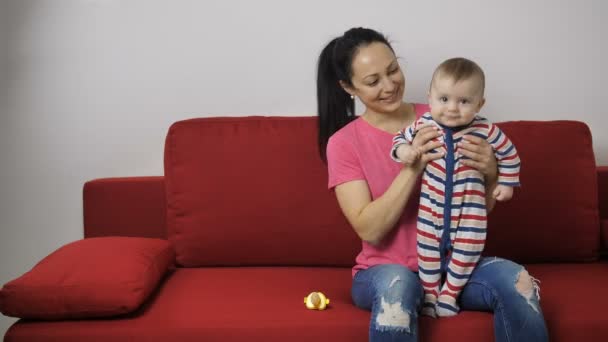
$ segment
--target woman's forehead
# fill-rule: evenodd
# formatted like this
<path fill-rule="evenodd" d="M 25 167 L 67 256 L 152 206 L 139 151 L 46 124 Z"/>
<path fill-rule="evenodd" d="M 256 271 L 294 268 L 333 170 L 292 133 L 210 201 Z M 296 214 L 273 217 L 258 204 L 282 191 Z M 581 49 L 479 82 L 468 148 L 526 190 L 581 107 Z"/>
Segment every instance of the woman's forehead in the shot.
<path fill-rule="evenodd" d="M 366 46 L 360 47 L 353 59 L 352 66 L 353 76 L 363 77 L 384 71 L 385 71 L 387 67 L 391 65 L 396 58 L 391 49 L 383 43 L 375 42 Z"/>

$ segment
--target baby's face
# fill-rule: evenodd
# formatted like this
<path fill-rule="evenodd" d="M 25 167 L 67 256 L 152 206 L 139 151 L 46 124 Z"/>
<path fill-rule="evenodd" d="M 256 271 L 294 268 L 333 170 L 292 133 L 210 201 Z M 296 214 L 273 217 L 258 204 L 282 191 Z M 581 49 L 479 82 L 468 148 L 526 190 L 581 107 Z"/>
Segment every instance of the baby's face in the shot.
<path fill-rule="evenodd" d="M 433 80 L 429 94 L 429 103 L 431 110 L 431 115 L 436 122 L 448 127 L 456 127 L 469 124 L 475 117 L 485 102 L 481 81 L 478 77 L 473 76 L 455 83 L 452 77 L 446 76 L 439 74 Z"/>

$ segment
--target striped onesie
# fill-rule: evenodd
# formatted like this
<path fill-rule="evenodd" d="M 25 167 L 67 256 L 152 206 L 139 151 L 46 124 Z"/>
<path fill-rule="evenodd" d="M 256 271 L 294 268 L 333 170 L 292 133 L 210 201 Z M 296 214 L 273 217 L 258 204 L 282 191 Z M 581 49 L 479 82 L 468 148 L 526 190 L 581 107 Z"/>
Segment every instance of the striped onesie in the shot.
<path fill-rule="evenodd" d="M 452 128 L 439 125 L 427 112 L 414 123 L 397 134 L 393 139 L 392 158 L 397 162 L 396 150 L 400 144 L 411 144 L 419 126 L 426 123 L 433 124 L 442 130 L 443 136 L 437 138 L 445 144 L 432 152 L 445 152 L 444 157 L 428 163 L 423 174 L 417 229 L 417 245 L 419 276 L 425 292 L 423 314 L 434 316 L 437 311 L 442 316 L 455 315 L 459 310 L 457 299 L 468 280 L 480 257 L 485 244 L 487 223 L 485 197 L 485 186 L 483 176 L 478 170 L 465 166 L 460 162 L 464 157 L 459 154 L 457 144 L 463 136 L 469 134 L 483 138 L 492 146 L 498 163 L 498 183 L 509 186 L 519 186 L 519 173 L 520 159 L 514 146 L 505 134 L 497 127 L 484 118 L 477 116 L 471 123 L 464 127 Z"/>

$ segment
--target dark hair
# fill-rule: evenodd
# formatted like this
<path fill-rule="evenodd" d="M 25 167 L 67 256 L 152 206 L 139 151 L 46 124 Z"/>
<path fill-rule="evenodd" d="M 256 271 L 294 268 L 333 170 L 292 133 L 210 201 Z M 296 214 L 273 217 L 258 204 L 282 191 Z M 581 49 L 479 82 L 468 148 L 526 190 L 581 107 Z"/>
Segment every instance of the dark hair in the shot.
<path fill-rule="evenodd" d="M 363 47 L 375 42 L 381 42 L 393 50 L 387 39 L 380 33 L 374 30 L 366 28 L 352 28 L 344 33 L 341 37 L 337 37 L 330 41 L 320 54 L 318 62 L 317 79 L 318 134 L 318 145 L 321 158 L 326 163 L 326 149 L 329 138 L 338 130 L 355 119 L 355 102 L 340 84 L 339 80 L 352 87 L 352 62 L 359 48 Z"/>
<path fill-rule="evenodd" d="M 453 79 L 454 82 L 468 79 L 472 77 L 479 77 L 481 84 L 481 92 L 484 93 L 485 83 L 485 74 L 479 65 L 468 59 L 460 57 L 457 57 L 446 60 L 439 65 L 433 73 L 432 81 L 433 83 L 437 75 L 447 76 Z"/>

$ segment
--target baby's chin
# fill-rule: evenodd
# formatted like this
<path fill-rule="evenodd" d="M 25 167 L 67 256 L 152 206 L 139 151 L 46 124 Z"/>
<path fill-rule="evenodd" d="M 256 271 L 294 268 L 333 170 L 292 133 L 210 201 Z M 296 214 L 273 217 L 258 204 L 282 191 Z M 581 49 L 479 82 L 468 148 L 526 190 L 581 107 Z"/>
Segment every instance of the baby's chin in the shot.
<path fill-rule="evenodd" d="M 455 128 L 467 125 L 470 123 L 463 120 L 442 120 L 438 121 L 441 125 L 450 128 Z"/>
<path fill-rule="evenodd" d="M 464 118 L 460 117 L 448 118 L 444 116 L 438 116 L 432 115 L 434 121 L 445 127 L 452 128 L 456 128 L 468 125 L 473 121 L 473 119 L 467 120 Z"/>

